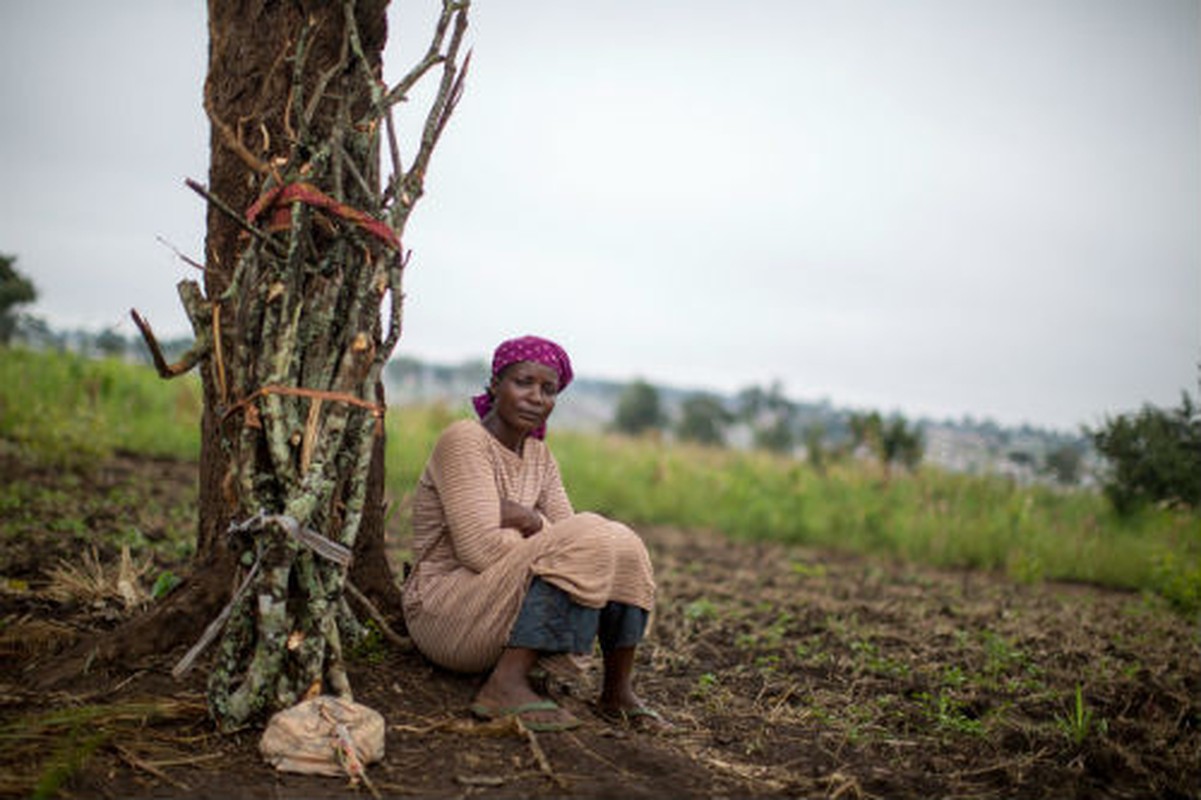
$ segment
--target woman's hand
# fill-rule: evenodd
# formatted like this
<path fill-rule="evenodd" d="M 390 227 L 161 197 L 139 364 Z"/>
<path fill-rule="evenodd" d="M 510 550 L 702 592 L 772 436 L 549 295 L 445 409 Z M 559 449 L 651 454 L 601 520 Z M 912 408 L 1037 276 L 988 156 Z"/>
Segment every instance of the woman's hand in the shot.
<path fill-rule="evenodd" d="M 504 497 L 501 501 L 501 526 L 518 530 L 523 536 L 527 538 L 539 532 L 542 527 L 542 516 L 535 511 Z"/>

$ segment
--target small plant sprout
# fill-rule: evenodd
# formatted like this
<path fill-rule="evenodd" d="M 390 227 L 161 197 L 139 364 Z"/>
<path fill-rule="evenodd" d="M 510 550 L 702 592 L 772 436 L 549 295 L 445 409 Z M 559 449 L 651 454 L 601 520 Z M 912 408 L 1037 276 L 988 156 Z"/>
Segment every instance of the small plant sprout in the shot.
<path fill-rule="evenodd" d="M 1088 708 L 1085 702 L 1081 685 L 1077 683 L 1075 691 L 1075 699 L 1074 706 L 1057 719 L 1058 727 L 1070 741 L 1077 746 L 1083 743 L 1094 729 L 1104 736 L 1107 730 L 1107 721 L 1101 718 L 1095 722 L 1092 709 Z"/>
<path fill-rule="evenodd" d="M 712 601 L 705 598 L 700 598 L 687 604 L 684 609 L 684 614 L 685 618 L 691 621 L 696 621 L 715 618 L 718 613 L 718 606 Z"/>
<path fill-rule="evenodd" d="M 721 699 L 718 695 L 722 693 L 721 682 L 717 675 L 711 672 L 707 672 L 700 675 L 690 693 L 692 699 L 703 701 L 710 704 L 721 705 Z"/>

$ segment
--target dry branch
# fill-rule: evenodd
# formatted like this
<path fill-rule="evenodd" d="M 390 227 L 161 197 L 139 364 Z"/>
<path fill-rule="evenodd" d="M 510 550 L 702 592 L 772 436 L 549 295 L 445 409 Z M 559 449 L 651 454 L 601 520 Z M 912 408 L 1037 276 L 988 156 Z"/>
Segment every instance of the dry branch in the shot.
<path fill-rule="evenodd" d="M 211 193 L 201 184 L 191 179 L 185 179 L 185 184 L 244 230 L 252 235 L 261 242 L 274 249 L 278 248 L 277 244 L 265 233 L 246 221 L 245 217 L 235 211 L 226 203 L 218 197 Z"/>
<path fill-rule="evenodd" d="M 202 349 L 190 348 L 181 359 L 173 364 L 168 363 L 148 322 L 135 310 L 131 310 L 131 317 L 139 330 L 151 354 L 154 365 L 159 376 L 163 378 L 171 378 L 187 372 L 197 365 L 205 353 Z"/>

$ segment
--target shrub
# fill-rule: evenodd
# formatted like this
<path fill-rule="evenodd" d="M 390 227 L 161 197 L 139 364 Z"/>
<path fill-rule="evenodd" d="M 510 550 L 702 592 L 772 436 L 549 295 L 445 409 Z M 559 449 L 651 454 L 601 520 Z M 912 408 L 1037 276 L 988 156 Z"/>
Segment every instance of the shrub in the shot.
<path fill-rule="evenodd" d="M 1102 429 L 1088 432 L 1097 449 L 1110 463 L 1111 472 L 1103 487 L 1106 495 L 1120 514 L 1127 515 L 1148 503 L 1163 502 L 1197 508 L 1201 502 L 1201 415 L 1186 392 L 1178 409 L 1164 410 L 1148 404 L 1139 412 L 1108 419 Z"/>

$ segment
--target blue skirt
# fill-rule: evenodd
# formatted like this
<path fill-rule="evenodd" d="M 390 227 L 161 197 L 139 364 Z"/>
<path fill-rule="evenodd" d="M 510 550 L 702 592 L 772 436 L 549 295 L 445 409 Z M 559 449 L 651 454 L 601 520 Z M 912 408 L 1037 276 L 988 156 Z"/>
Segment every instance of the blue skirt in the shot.
<path fill-rule="evenodd" d="M 624 603 L 610 601 L 601 609 L 586 607 L 574 602 L 565 591 L 535 576 L 525 597 L 517 619 L 510 633 L 507 646 L 530 649 L 546 653 L 591 653 L 594 641 L 599 641 L 602 651 L 635 646 L 643 639 L 649 615 L 646 610 Z"/>

